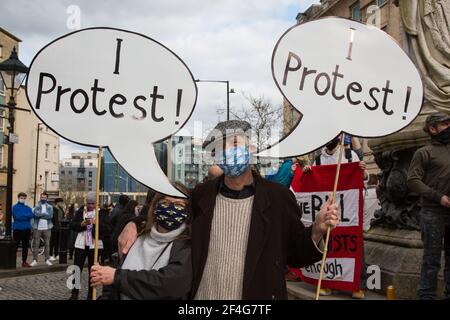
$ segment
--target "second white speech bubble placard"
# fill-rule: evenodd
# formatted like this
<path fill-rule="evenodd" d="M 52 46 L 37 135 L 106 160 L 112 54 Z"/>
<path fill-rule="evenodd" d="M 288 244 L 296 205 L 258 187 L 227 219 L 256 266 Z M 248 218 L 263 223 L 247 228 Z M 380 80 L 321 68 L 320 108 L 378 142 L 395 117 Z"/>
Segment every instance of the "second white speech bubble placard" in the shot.
<path fill-rule="evenodd" d="M 282 35 L 275 47 L 272 58 L 273 77 L 279 89 L 292 106 L 302 113 L 301 120 L 291 133 L 270 149 L 260 152 L 259 156 L 289 157 L 308 153 L 322 146 L 343 131 L 355 136 L 366 137 L 375 137 L 384 136 L 400 130 L 410 124 L 420 112 L 423 98 L 423 85 L 418 71 L 408 56 L 388 34 L 380 29 L 347 19 L 331 17 L 309 22 L 292 27 Z"/>

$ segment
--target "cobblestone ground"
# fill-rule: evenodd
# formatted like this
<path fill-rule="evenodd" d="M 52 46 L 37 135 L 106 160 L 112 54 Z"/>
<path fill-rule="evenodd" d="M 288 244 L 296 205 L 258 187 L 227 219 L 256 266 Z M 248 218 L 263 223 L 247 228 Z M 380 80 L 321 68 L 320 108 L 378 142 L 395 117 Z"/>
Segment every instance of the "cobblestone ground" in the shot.
<path fill-rule="evenodd" d="M 34 275 L 0 279 L 0 300 L 66 300 L 71 296 L 71 291 L 67 288 L 66 283 L 69 275 L 63 271 L 61 272 L 56 272 Z M 86 299 L 87 295 L 87 289 L 88 277 L 87 272 L 83 271 L 79 299 Z M 97 293 L 101 295 L 101 290 Z"/>

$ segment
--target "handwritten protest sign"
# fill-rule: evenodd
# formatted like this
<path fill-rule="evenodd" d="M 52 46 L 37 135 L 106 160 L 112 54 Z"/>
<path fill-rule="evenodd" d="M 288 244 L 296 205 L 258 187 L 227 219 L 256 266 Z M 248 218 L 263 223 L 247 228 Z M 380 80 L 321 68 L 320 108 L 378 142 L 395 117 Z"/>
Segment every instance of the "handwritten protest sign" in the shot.
<path fill-rule="evenodd" d="M 341 165 L 341 172 L 336 195 L 336 202 L 339 206 L 339 213 L 341 222 L 337 228 L 331 231 L 328 254 L 324 268 L 324 276 L 322 282 L 323 287 L 349 291 L 359 290 L 360 282 L 362 249 L 363 189 L 363 174 L 357 163 L 346 163 Z M 328 198 L 333 188 L 333 182 L 336 171 L 336 165 L 312 166 L 312 171 L 302 175 L 299 167 L 294 176 L 291 187 L 302 210 L 302 221 L 307 227 L 313 223 L 322 206 Z M 321 261 L 301 269 L 301 275 L 302 280 L 309 283 L 316 284 L 319 277 Z"/>
<path fill-rule="evenodd" d="M 388 135 L 405 127 L 413 121 L 420 111 L 423 98 L 423 87 L 419 73 L 407 55 L 387 33 L 373 26 L 368 26 L 355 21 L 339 18 L 324 18 L 295 26 L 286 31 L 275 46 L 272 58 L 272 73 L 277 86 L 284 96 L 302 115 L 301 120 L 291 133 L 271 148 L 261 151 L 258 156 L 285 157 L 306 154 L 324 145 L 343 131 L 355 136 L 366 137 L 376 137 Z"/>
<path fill-rule="evenodd" d="M 187 122 L 193 111 L 197 97 L 197 89 L 193 76 L 185 64 L 177 55 L 155 40 L 140 34 L 124 30 L 109 28 L 91 28 L 77 31 L 56 39 L 38 52 L 31 64 L 26 86 L 28 99 L 36 115 L 49 127 L 67 140 L 89 146 L 101 146 L 108 147 L 114 157 L 129 174 L 145 185 L 164 194 L 184 197 L 182 193 L 173 187 L 158 164 L 153 147 L 153 143 L 163 140 L 177 132 Z"/>

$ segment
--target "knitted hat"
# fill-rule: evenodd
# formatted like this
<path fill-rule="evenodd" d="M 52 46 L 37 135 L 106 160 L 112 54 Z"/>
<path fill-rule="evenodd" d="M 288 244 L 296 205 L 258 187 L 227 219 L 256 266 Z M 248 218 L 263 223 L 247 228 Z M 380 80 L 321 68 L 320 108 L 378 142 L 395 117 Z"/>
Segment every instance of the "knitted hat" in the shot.
<path fill-rule="evenodd" d="M 436 112 L 431 114 L 426 118 L 425 123 L 423 130 L 428 133 L 429 131 L 429 127 L 442 122 L 450 121 L 450 115 L 447 114 L 442 112 Z"/>
<path fill-rule="evenodd" d="M 89 191 L 86 196 L 86 203 L 96 203 L 96 192 L 94 191 Z"/>
<path fill-rule="evenodd" d="M 240 120 L 228 120 L 218 123 L 216 126 L 208 135 L 203 144 L 203 148 L 204 148 L 213 142 L 216 143 L 220 143 L 228 137 L 241 134 L 245 134 L 250 138 L 251 131 L 251 126 L 248 122 Z"/>

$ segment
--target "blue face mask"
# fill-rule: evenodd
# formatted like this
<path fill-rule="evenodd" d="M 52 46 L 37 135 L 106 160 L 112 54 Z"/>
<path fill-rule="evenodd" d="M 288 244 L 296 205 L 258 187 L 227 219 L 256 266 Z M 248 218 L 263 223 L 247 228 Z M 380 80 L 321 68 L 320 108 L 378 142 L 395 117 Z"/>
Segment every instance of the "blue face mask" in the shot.
<path fill-rule="evenodd" d="M 225 153 L 222 158 L 218 161 L 217 165 L 223 170 L 225 175 L 232 178 L 237 177 L 241 175 L 248 169 L 250 160 L 250 154 L 248 148 L 244 146 L 239 147 L 233 147 L 225 150 Z"/>
<path fill-rule="evenodd" d="M 178 206 L 172 203 L 168 204 L 169 203 L 158 203 L 157 208 L 156 206 L 155 213 L 156 219 L 159 225 L 166 229 L 171 231 L 176 229 L 180 227 L 182 223 L 186 220 L 188 216 L 184 207 Z"/>

